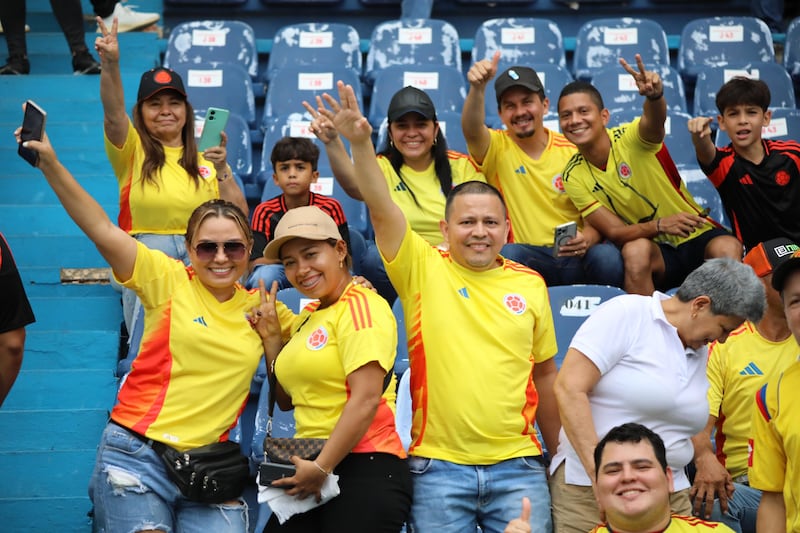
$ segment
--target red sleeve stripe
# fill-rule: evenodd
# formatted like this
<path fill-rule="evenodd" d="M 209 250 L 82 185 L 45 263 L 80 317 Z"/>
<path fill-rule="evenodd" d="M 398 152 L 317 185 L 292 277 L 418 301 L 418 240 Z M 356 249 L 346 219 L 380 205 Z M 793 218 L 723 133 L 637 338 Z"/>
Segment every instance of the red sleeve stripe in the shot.
<path fill-rule="evenodd" d="M 365 294 L 360 291 L 350 291 L 345 296 L 345 300 L 348 305 L 353 322 L 355 331 L 367 328 L 371 328 L 373 325 L 369 305 Z"/>

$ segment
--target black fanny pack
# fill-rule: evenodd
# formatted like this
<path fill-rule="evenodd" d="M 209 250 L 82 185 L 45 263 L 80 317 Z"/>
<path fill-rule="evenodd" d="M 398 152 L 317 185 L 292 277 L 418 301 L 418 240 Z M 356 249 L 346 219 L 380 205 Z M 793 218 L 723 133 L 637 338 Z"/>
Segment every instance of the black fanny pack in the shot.
<path fill-rule="evenodd" d="M 205 503 L 220 503 L 239 498 L 242 494 L 250 476 L 248 460 L 242 454 L 238 443 L 230 441 L 218 442 L 181 452 L 163 443 L 149 439 L 127 428 L 133 434 L 148 444 L 157 452 L 164 462 L 168 475 L 187 499 Z"/>

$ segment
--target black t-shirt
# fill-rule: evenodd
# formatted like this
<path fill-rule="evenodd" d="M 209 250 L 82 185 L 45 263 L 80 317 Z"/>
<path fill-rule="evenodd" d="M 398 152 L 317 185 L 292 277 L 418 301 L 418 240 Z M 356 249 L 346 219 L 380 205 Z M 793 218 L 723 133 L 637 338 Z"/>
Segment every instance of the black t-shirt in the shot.
<path fill-rule="evenodd" d="M 23 284 L 9 247 L 2 234 L 0 234 L 0 334 L 21 328 L 35 321 L 34 315 L 24 289 Z"/>

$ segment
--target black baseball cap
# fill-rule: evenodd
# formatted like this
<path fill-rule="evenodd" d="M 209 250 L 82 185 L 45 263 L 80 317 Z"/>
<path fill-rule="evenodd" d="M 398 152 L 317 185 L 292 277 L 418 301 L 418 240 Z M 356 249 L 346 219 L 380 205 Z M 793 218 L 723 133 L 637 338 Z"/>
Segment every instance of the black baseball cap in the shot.
<path fill-rule="evenodd" d="M 747 264 L 752 267 L 758 277 L 763 277 L 770 274 L 786 260 L 790 258 L 794 252 L 800 251 L 800 246 L 789 239 L 782 237 L 781 237 L 762 242 L 749 250 L 743 259 L 743 263 Z"/>
<path fill-rule="evenodd" d="M 186 93 L 183 82 L 179 74 L 172 70 L 167 68 L 160 67 L 147 71 L 142 74 L 138 91 L 137 103 L 145 100 L 164 90 L 174 90 L 186 98 Z"/>
<path fill-rule="evenodd" d="M 794 272 L 800 269 L 800 250 L 796 250 L 789 256 L 782 261 L 780 265 L 773 270 L 772 285 L 778 292 L 782 292 L 787 278 Z"/>
<path fill-rule="evenodd" d="M 402 89 L 393 95 L 388 108 L 387 115 L 389 122 L 395 121 L 404 115 L 410 112 L 415 112 L 421 115 L 426 119 L 431 120 L 436 120 L 436 113 L 434 105 L 427 93 L 413 86 L 407 86 Z"/>
<path fill-rule="evenodd" d="M 498 105 L 500 105 L 502 94 L 509 89 L 516 86 L 523 87 L 533 92 L 544 96 L 544 87 L 536 71 L 528 67 L 520 66 L 512 66 L 499 75 L 495 82 L 495 92 Z"/>

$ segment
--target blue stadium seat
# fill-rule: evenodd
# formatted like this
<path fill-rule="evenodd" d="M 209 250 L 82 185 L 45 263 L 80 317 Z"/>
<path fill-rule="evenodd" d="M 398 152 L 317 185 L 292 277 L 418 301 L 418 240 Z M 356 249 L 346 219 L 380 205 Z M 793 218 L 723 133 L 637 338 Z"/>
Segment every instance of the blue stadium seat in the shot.
<path fill-rule="evenodd" d="M 665 138 L 664 142 L 674 162 L 679 169 L 685 166 L 697 166 L 697 161 L 694 146 L 691 139 L 691 133 L 689 132 L 687 122 L 692 118 L 688 113 L 670 111 L 665 122 Z"/>
<path fill-rule="evenodd" d="M 741 17 L 712 17 L 695 19 L 687 23 L 682 29 L 677 59 L 677 67 L 688 88 L 692 88 L 701 70 L 706 67 L 726 67 L 732 64 L 741 64 L 761 62 L 775 62 L 775 56 L 772 35 L 767 25 L 755 17 L 745 16 Z"/>
<path fill-rule="evenodd" d="M 645 65 L 670 65 L 669 49 L 666 32 L 658 22 L 647 19 L 621 17 L 589 20 L 579 28 L 576 38 L 574 57 L 574 74 L 577 79 L 591 80 L 598 70 L 618 64 L 620 58 L 624 59 L 635 68 L 635 54 L 640 54 Z"/>
<path fill-rule="evenodd" d="M 302 107 L 301 110 L 265 118 L 262 122 L 262 127 L 264 134 L 261 156 L 261 163 L 256 178 L 256 183 L 263 185 L 272 181 L 272 171 L 270 157 L 274 144 L 280 139 L 285 136 L 310 138 L 320 149 L 320 156 L 317 169 L 330 168 L 323 143 L 310 131 L 310 120 Z"/>
<path fill-rule="evenodd" d="M 461 127 L 461 113 L 451 111 L 437 112 L 437 120 L 447 141 L 448 149 L 464 153 L 468 153 L 467 145 L 463 135 L 463 131 Z M 378 132 L 376 146 L 376 152 L 381 152 L 386 148 L 388 140 L 388 121 L 384 118 L 380 125 Z"/>
<path fill-rule="evenodd" d="M 784 66 L 790 74 L 796 85 L 800 86 L 800 16 L 791 21 L 786 31 L 785 42 L 783 53 L 783 62 Z"/>
<path fill-rule="evenodd" d="M 592 79 L 592 83 L 600 92 L 603 97 L 604 103 L 607 108 L 616 110 L 630 108 L 634 109 L 641 113 L 644 97 L 640 96 L 635 82 L 632 76 L 618 64 L 600 69 Z M 662 79 L 666 101 L 669 110 L 683 112 L 689 112 L 682 78 L 677 70 L 668 65 L 648 65 L 647 68 L 658 73 Z"/>
<path fill-rule="evenodd" d="M 174 69 L 179 65 L 184 64 L 189 65 L 227 63 L 243 66 L 253 80 L 258 76 L 258 55 L 254 30 L 250 25 L 242 21 L 220 20 L 197 20 L 180 23 L 171 30 L 164 58 L 164 66 Z"/>
<path fill-rule="evenodd" d="M 730 224 L 725 213 L 722 201 L 718 192 L 711 182 L 697 166 L 694 169 L 684 168 L 681 172 L 688 191 L 699 205 L 703 208 L 708 209 L 708 216 L 726 227 L 730 229 Z"/>
<path fill-rule="evenodd" d="M 441 111 L 461 112 L 466 96 L 466 86 L 464 77 L 461 71 L 451 67 L 436 65 L 394 65 L 381 70 L 376 74 L 368 114 L 368 118 L 374 129 L 378 128 L 387 117 L 388 108 L 392 97 L 398 91 L 407 86 L 413 86 L 425 91 L 432 101 L 437 114 Z"/>
<path fill-rule="evenodd" d="M 550 102 L 550 108 L 548 113 L 545 117 L 545 121 L 553 120 L 557 121 L 557 100 L 562 88 L 568 83 L 575 80 L 567 68 L 548 63 L 540 64 L 525 64 L 521 65 L 532 68 L 536 71 L 544 87 L 546 96 Z M 504 128 L 502 122 L 499 117 L 494 82 L 486 84 L 485 93 L 485 123 L 492 128 Z M 498 72 L 503 72 L 514 64 L 506 64 L 501 61 L 498 67 Z"/>
<path fill-rule="evenodd" d="M 762 137 L 768 139 L 791 140 L 800 140 L 800 109 L 794 108 L 776 108 L 771 110 L 772 114 L 770 124 L 762 129 Z M 717 130 L 715 141 L 715 145 L 719 147 L 727 146 L 730 142 L 730 137 L 724 130 Z"/>
<path fill-rule="evenodd" d="M 315 97 L 327 93 L 337 98 L 336 82 L 341 81 L 352 86 L 360 106 L 363 110 L 363 101 L 360 77 L 354 70 L 333 65 L 317 65 L 313 66 L 287 66 L 274 72 L 267 88 L 263 120 L 273 116 L 289 113 L 303 113 L 308 121 L 312 119 L 301 104 L 304 100 L 316 108 L 316 101 Z"/>
<path fill-rule="evenodd" d="M 360 75 L 362 68 L 362 55 L 360 49 L 360 37 L 355 28 L 347 24 L 335 23 L 298 23 L 282 27 L 274 35 L 272 48 L 269 55 L 266 73 L 266 80 L 271 81 L 276 71 L 289 66 L 310 66 L 331 69 L 347 68 Z"/>
<path fill-rule="evenodd" d="M 395 360 L 394 371 L 399 380 L 409 367 L 409 359 L 407 339 L 404 314 L 400 298 L 396 298 L 392 305 L 392 309 L 397 325 L 397 333 L 398 337 L 397 348 L 397 352 Z"/>
<path fill-rule="evenodd" d="M 556 23 L 549 19 L 526 17 L 516 18 L 496 18 L 487 20 L 481 23 L 475 34 L 471 57 L 473 64 L 484 59 L 491 59 L 497 50 L 501 51 L 500 61 L 505 64 L 512 65 L 543 64 L 547 63 L 566 68 L 565 51 L 561 32 Z"/>
<path fill-rule="evenodd" d="M 366 83 L 370 86 L 374 83 L 376 72 L 393 65 L 404 65 L 416 68 L 432 65 L 442 65 L 454 67 L 461 72 L 462 64 L 460 43 L 458 33 L 453 25 L 446 21 L 434 19 L 402 19 L 382 22 L 375 26 L 370 38 L 370 44 L 366 59 L 365 72 Z"/>
<path fill-rule="evenodd" d="M 598 285 L 566 285 L 548 287 L 549 301 L 554 322 L 558 351 L 556 357 L 556 364 L 560 368 L 572 338 L 584 320 L 604 302 L 614 297 L 625 293 L 622 289 L 610 286 Z"/>
<path fill-rule="evenodd" d="M 743 76 L 763 80 L 769 87 L 771 97 L 770 102 L 770 108 L 791 108 L 796 106 L 794 87 L 791 77 L 782 65 L 774 62 L 755 62 L 746 64 L 738 63 L 730 64 L 724 67 L 709 67 L 699 70 L 694 91 L 694 115 L 716 117 L 719 113 L 715 101 L 717 93 L 722 85 L 735 76 Z"/>
<path fill-rule="evenodd" d="M 198 64 L 180 63 L 173 68 L 183 79 L 189 100 L 197 113 L 203 114 L 208 107 L 221 107 L 244 118 L 250 127 L 254 127 L 256 123 L 255 98 L 252 81 L 249 75 L 242 66 L 236 64 L 220 63 L 208 64 L 204 63 Z"/>

